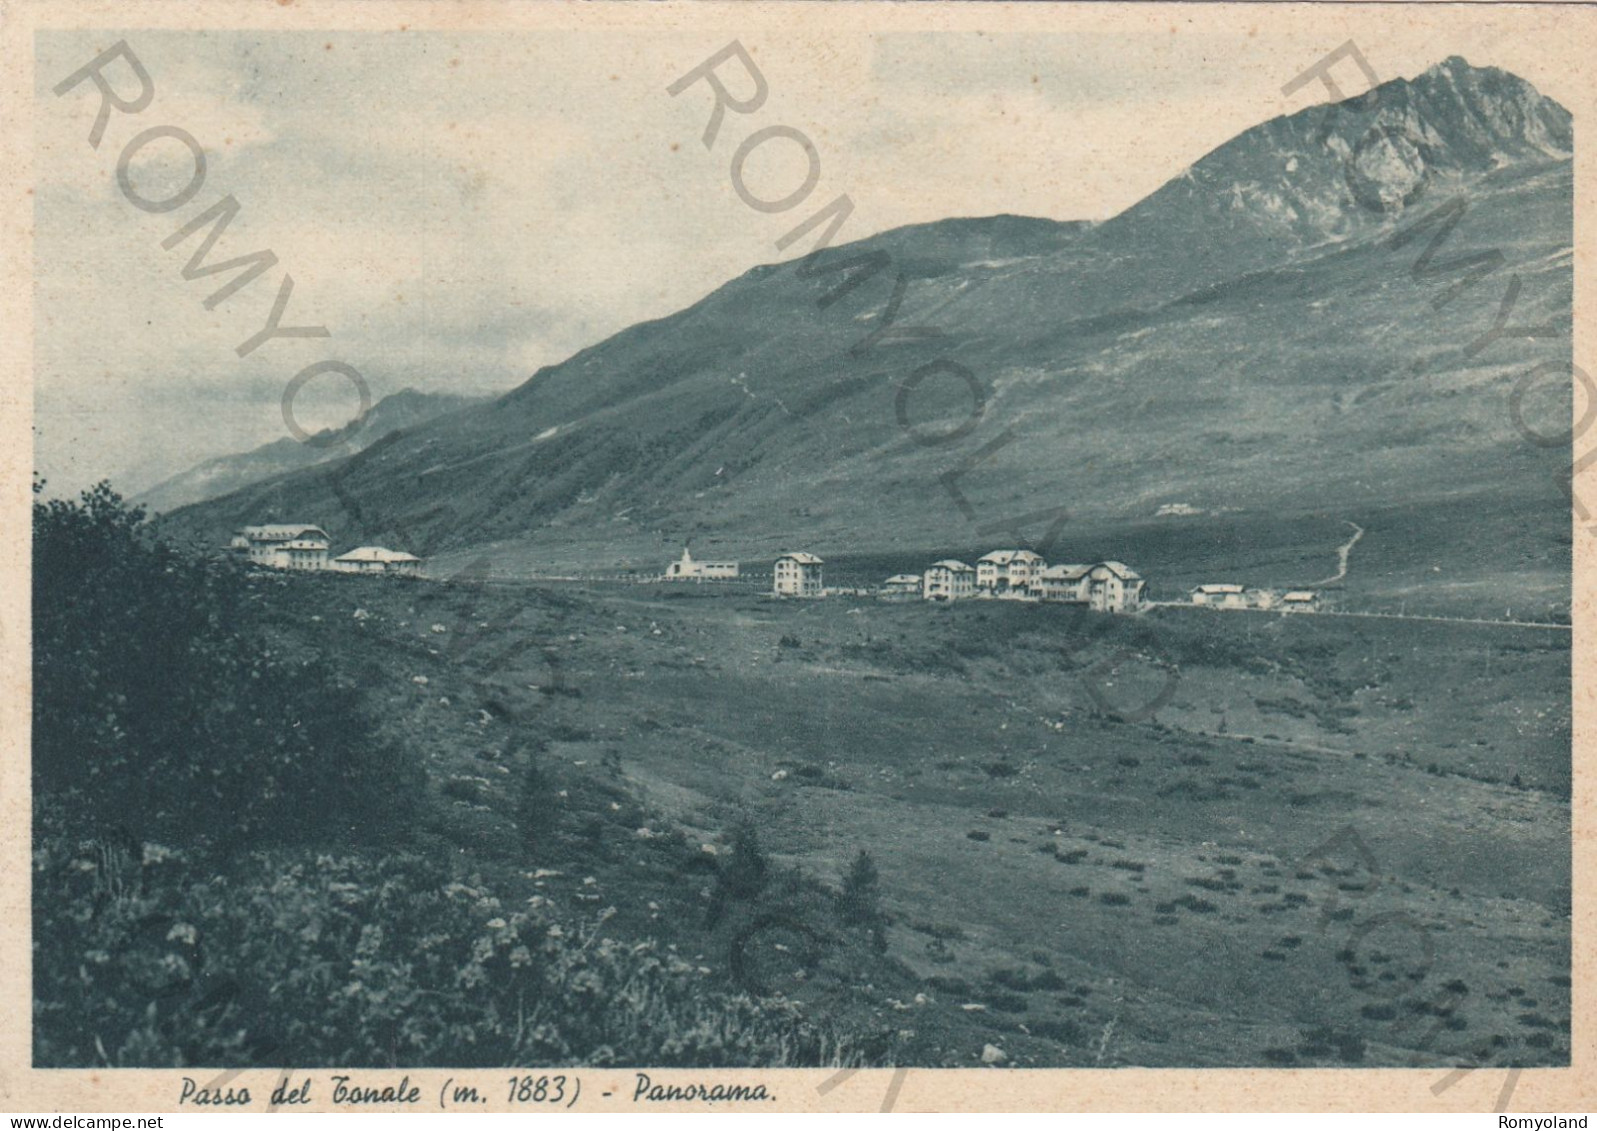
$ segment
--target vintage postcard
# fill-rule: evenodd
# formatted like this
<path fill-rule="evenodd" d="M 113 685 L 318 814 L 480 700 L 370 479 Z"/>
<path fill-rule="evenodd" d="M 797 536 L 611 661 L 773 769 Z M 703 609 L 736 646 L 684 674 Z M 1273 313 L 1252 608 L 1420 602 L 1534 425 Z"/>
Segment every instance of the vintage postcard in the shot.
<path fill-rule="evenodd" d="M 1567 1116 L 1593 1106 L 1590 592 L 1597 406 L 1590 351 L 1597 12 L 1583 5 L 66 2 L 0 4 L 4 67 L 3 489 L 11 521 L 0 610 L 4 758 L 0 1106 L 8 1112 L 884 1110 L 1416 1110 Z"/>

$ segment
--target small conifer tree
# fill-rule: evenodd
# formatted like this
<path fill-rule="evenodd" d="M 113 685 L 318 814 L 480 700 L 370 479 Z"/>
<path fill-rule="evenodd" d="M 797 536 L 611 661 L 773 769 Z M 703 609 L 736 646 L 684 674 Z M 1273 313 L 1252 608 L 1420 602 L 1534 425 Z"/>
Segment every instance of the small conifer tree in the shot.
<path fill-rule="evenodd" d="M 770 870 L 769 859 L 760 841 L 756 827 L 752 821 L 745 817 L 734 826 L 731 859 L 720 869 L 708 912 L 709 923 L 713 925 L 719 921 L 730 901 L 752 902 L 757 899 L 766 886 Z"/>
<path fill-rule="evenodd" d="M 526 767 L 523 773 L 517 811 L 517 822 L 525 847 L 531 852 L 538 853 L 547 847 L 557 827 L 558 811 L 557 790 L 541 765 L 542 743 L 530 749 Z"/>
<path fill-rule="evenodd" d="M 869 854 L 861 849 L 848 869 L 837 897 L 838 915 L 846 925 L 866 928 L 870 933 L 873 947 L 879 952 L 885 951 L 887 918 L 881 907 L 879 872 Z"/>

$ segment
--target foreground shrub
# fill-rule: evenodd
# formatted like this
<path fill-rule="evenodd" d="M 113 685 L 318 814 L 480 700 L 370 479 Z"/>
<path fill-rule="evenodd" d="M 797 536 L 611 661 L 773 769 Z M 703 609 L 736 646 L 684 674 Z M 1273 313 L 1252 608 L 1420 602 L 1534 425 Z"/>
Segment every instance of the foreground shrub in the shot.
<path fill-rule="evenodd" d="M 882 907 L 879 874 L 874 862 L 867 852 L 860 850 L 846 872 L 837 897 L 837 908 L 840 920 L 846 925 L 863 928 L 868 931 L 874 948 L 879 953 L 887 950 L 886 930 L 888 918 Z"/>
<path fill-rule="evenodd" d="M 524 911 L 505 906 L 480 880 L 452 880 L 441 868 L 413 855 L 319 855 L 307 850 L 260 852 L 238 858 L 229 878 L 218 878 L 179 851 L 148 844 L 135 854 L 48 834 L 35 854 L 35 1061 L 39 1066 L 338 1065 L 342 1066 L 636 1064 L 693 1066 L 849 1064 L 859 1059 L 852 1047 L 787 1004 L 724 991 L 703 969 L 648 941 L 626 945 L 604 933 L 614 909 L 568 913 L 546 903 Z"/>
<path fill-rule="evenodd" d="M 517 824 L 525 847 L 536 859 L 546 852 L 558 826 L 559 816 L 558 791 L 542 767 L 543 744 L 533 744 L 528 761 L 523 771 L 517 802 Z"/>
<path fill-rule="evenodd" d="M 139 508 L 130 508 L 103 483 L 74 501 L 35 503 L 33 515 L 33 758 L 35 794 L 69 801 L 86 836 L 115 836 L 134 846 L 146 840 L 186 844 L 202 839 L 222 846 L 366 837 L 405 827 L 423 779 L 413 762 L 377 740 L 357 686 L 302 649 L 271 638 L 264 623 L 257 588 L 290 580 L 251 574 L 230 562 L 186 555 L 152 537 Z"/>
<path fill-rule="evenodd" d="M 729 905 L 738 902 L 747 903 L 756 900 L 764 889 L 768 878 L 770 863 L 753 821 L 746 817 L 738 821 L 733 831 L 731 856 L 719 871 L 707 911 L 707 923 L 712 926 L 720 922 Z"/>

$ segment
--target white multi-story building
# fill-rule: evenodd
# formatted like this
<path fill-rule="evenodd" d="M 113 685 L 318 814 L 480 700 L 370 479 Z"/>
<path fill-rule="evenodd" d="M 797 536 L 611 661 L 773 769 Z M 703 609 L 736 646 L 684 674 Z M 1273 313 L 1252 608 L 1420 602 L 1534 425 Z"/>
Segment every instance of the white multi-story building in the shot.
<path fill-rule="evenodd" d="M 999 550 L 985 555 L 977 561 L 975 582 L 976 588 L 998 595 L 1025 595 L 1033 578 L 1047 566 L 1044 559 L 1035 552 L 1028 550 Z"/>
<path fill-rule="evenodd" d="M 1145 581 L 1125 564 L 1117 561 L 1097 563 L 1089 570 L 1086 577 L 1084 594 L 1089 607 L 1097 611 L 1128 612 L 1141 608 L 1144 599 Z"/>
<path fill-rule="evenodd" d="M 321 527 L 300 523 L 246 526 L 236 531 L 229 545 L 230 550 L 245 556 L 250 563 L 273 568 L 301 570 L 324 570 L 329 568 L 330 537 Z"/>
<path fill-rule="evenodd" d="M 823 595 L 822 559 L 813 554 L 805 552 L 794 552 L 781 555 L 776 561 L 773 570 L 773 593 L 778 596 L 819 597 Z"/>
<path fill-rule="evenodd" d="M 954 600 L 975 596 L 976 570 L 968 564 L 952 559 L 946 559 L 933 564 L 923 575 L 922 596 L 928 600 Z"/>
<path fill-rule="evenodd" d="M 1030 595 L 1040 600 L 1051 601 L 1082 602 L 1086 600 L 1086 581 L 1092 566 L 1083 564 L 1060 564 L 1047 567 L 1037 572 L 1029 584 Z"/>

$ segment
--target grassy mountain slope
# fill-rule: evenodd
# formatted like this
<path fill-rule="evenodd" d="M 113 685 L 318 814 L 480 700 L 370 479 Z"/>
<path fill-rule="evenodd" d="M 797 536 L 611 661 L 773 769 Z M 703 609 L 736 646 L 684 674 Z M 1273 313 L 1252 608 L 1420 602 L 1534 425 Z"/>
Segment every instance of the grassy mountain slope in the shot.
<path fill-rule="evenodd" d="M 359 418 L 340 428 L 325 430 L 305 442 L 287 436 L 246 452 L 212 458 L 158 483 L 133 500 L 153 513 L 163 513 L 240 490 L 258 482 L 344 457 L 395 431 L 411 427 L 478 402 L 481 398 L 444 393 L 427 393 L 408 388 L 381 398 Z"/>
<path fill-rule="evenodd" d="M 980 526 L 1059 506 L 1092 523 L 1148 518 L 1170 503 L 1199 512 L 1189 523 L 1242 514 L 1336 511 L 1336 517 L 1469 497 L 1476 526 L 1442 531 L 1438 553 L 1484 536 L 1498 544 L 1536 526 L 1532 569 L 1568 574 L 1553 476 L 1568 454 L 1528 443 L 1508 413 L 1515 380 L 1538 364 L 1569 360 L 1572 200 L 1569 115 L 1516 77 L 1451 59 L 1414 80 L 1397 80 L 1351 101 L 1274 120 L 1241 134 L 1122 215 L 1097 226 L 995 216 L 898 229 L 828 253 L 831 262 L 882 250 L 893 266 L 826 304 L 842 273 L 806 277 L 789 264 L 758 267 L 677 315 L 633 327 L 537 374 L 501 399 L 391 436 L 349 459 L 258 484 L 172 517 L 177 527 L 210 542 L 239 522 L 293 517 L 322 522 L 340 541 L 390 541 L 453 563 L 486 551 L 502 571 L 648 564 L 685 539 L 751 558 L 797 543 L 823 552 L 935 548 L 988 541 Z M 1569 415 L 1568 389 L 1550 374 L 1523 403 L 1527 425 L 1549 434 Z M 970 420 L 971 391 L 944 366 L 903 391 L 916 370 L 943 360 L 963 365 L 983 391 L 976 425 L 949 443 L 918 443 Z M 1539 337 L 1505 336 L 1481 345 L 1517 277 L 1508 325 L 1540 327 Z M 907 282 L 895 325 L 865 349 L 899 272 Z M 964 514 L 937 479 L 994 444 L 958 484 L 972 512 Z M 1484 276 L 1454 269 L 1459 258 L 1497 252 Z M 1444 243 L 1426 258 L 1431 238 L 1455 217 Z"/>

